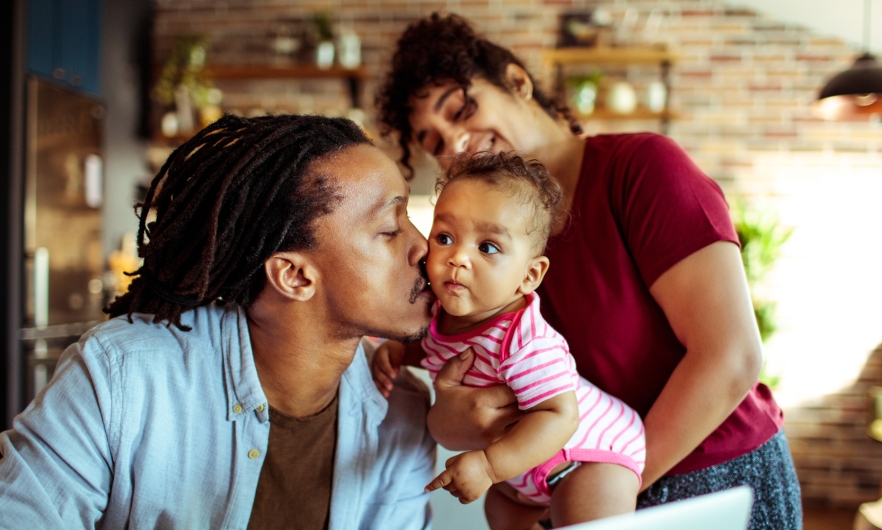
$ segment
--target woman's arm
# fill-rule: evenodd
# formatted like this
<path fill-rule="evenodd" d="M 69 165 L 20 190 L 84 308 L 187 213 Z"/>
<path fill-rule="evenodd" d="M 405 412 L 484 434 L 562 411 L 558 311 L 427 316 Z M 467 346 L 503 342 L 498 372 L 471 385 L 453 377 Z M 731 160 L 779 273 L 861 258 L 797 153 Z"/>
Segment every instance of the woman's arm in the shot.
<path fill-rule="evenodd" d="M 507 386 L 502 384 L 483 388 L 464 387 L 462 381 L 474 361 L 473 351 L 470 349 L 459 356 L 449 360 L 437 375 L 434 381 L 435 401 L 427 416 L 428 427 L 435 440 L 443 446 L 451 450 L 481 450 L 500 438 L 524 416 L 518 408 L 513 391 Z M 455 417 L 458 421 L 449 421 Z"/>
<path fill-rule="evenodd" d="M 679 341 L 685 346 L 686 352 L 644 420 L 647 449 L 646 467 L 643 473 L 643 490 L 652 484 L 691 452 L 726 419 L 744 398 L 756 380 L 762 365 L 762 348 L 738 247 L 734 243 L 720 241 L 712 244 L 686 257 L 661 275 L 650 288 L 651 293 L 664 312 Z"/>

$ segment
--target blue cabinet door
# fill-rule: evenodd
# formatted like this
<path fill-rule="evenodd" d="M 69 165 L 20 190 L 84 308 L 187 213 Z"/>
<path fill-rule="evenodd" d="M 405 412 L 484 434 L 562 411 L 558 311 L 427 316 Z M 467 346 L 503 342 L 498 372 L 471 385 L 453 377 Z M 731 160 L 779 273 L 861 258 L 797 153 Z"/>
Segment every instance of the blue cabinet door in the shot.
<path fill-rule="evenodd" d="M 100 79 L 102 0 L 28 0 L 28 68 L 33 73 L 50 78 L 67 87 L 95 94 L 100 94 L 101 84 Z"/>
<path fill-rule="evenodd" d="M 27 66 L 31 72 L 52 78 L 53 70 L 60 62 L 60 57 L 56 57 L 57 47 L 55 42 L 56 22 L 53 17 L 56 15 L 55 0 L 28 0 L 27 5 L 28 30 L 27 47 L 28 57 Z"/>

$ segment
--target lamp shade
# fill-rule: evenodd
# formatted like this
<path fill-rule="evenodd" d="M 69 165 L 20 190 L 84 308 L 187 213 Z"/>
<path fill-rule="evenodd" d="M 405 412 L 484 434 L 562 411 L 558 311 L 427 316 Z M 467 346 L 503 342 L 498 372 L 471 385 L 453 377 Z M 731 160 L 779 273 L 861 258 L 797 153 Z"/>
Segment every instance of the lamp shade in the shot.
<path fill-rule="evenodd" d="M 873 114 L 882 115 L 882 69 L 872 54 L 866 53 L 855 61 L 853 66 L 830 79 L 821 91 L 817 100 L 812 103 L 812 111 L 815 116 L 827 120 L 847 121 L 852 120 L 866 120 Z"/>

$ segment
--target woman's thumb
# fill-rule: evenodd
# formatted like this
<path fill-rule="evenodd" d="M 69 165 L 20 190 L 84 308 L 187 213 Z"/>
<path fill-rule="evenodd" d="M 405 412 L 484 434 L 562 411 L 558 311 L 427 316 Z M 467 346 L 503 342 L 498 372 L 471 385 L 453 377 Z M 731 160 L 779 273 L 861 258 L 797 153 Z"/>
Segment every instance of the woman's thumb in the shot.
<path fill-rule="evenodd" d="M 441 368 L 436 377 L 436 386 L 439 380 L 443 380 L 449 385 L 461 385 L 466 374 L 472 366 L 474 362 L 474 353 L 471 347 L 457 356 L 452 358 Z"/>

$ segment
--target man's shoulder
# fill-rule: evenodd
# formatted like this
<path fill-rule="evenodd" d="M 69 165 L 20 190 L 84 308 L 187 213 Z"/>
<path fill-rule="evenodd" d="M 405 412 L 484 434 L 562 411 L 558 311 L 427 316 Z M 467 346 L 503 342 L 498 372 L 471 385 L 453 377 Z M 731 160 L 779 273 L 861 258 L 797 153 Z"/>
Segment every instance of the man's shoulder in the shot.
<path fill-rule="evenodd" d="M 141 351 L 149 351 L 154 354 L 177 353 L 203 345 L 207 346 L 213 343 L 220 342 L 227 314 L 231 311 L 236 315 L 236 306 L 225 306 L 207 305 L 185 312 L 181 317 L 181 323 L 191 329 L 186 332 L 165 320 L 154 322 L 155 314 L 133 313 L 130 317 L 126 315 L 117 316 L 90 329 L 80 339 L 84 353 L 95 349 L 87 346 L 98 345 L 99 349 L 114 360 Z"/>

